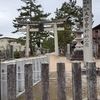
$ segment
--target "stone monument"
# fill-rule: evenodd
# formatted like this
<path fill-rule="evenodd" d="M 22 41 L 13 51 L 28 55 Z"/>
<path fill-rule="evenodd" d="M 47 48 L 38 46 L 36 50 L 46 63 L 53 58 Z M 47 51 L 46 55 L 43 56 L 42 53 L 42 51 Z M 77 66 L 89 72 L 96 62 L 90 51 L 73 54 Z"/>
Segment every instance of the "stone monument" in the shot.
<path fill-rule="evenodd" d="M 78 26 L 77 24 L 77 28 L 75 32 L 74 30 L 75 37 L 76 35 L 75 41 L 76 39 L 77 43 L 74 50 L 71 55 L 70 60 L 83 60 L 83 46 L 81 42 L 82 40 L 82 36 L 81 36 L 83 32 L 82 31 L 79 24 Z"/>
<path fill-rule="evenodd" d="M 83 0 L 83 30 L 84 44 L 84 63 L 86 66 L 86 62 L 89 61 L 93 61 L 93 49 L 92 34 L 92 0 Z"/>

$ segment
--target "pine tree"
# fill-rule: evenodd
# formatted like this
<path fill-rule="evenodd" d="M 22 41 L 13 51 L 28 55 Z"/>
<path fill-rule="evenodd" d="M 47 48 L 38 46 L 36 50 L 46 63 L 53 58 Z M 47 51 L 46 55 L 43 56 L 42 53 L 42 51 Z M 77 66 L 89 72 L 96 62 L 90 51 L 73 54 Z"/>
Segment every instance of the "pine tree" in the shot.
<path fill-rule="evenodd" d="M 63 3 L 60 9 L 56 9 L 55 15 L 55 19 L 67 18 L 68 19 L 64 22 L 65 23 L 59 26 L 61 27 L 62 26 L 66 29 L 63 31 L 58 33 L 58 43 L 59 47 L 63 48 L 64 50 L 64 55 L 66 55 L 67 47 L 66 48 L 67 44 L 67 43 L 71 43 L 74 38 L 74 35 L 72 33 L 73 29 L 75 29 L 77 21 L 79 23 L 80 23 L 82 29 L 82 22 L 83 24 L 82 19 L 82 8 L 81 7 L 76 5 L 76 1 L 75 0 L 73 1 L 74 0 L 69 0 L 68 4 L 67 2 L 65 2 Z"/>
<path fill-rule="evenodd" d="M 17 9 L 20 13 L 20 15 L 16 18 L 13 20 L 13 25 L 16 29 L 13 33 L 19 32 L 19 29 L 25 27 L 24 25 L 21 25 L 17 22 L 18 20 L 23 21 L 41 21 L 46 20 L 46 18 L 51 14 L 49 13 L 45 13 L 45 15 L 43 9 L 42 11 L 42 6 L 40 4 L 36 4 L 34 0 L 34 3 L 29 1 L 30 0 L 26 0 L 25 2 L 26 6 L 22 6 L 21 8 Z M 33 46 L 38 45 L 36 46 L 40 47 L 41 41 L 41 39 L 45 38 L 43 37 L 48 37 L 48 33 L 46 32 L 30 32 L 30 52 L 32 56 L 33 54 L 33 50 L 35 47 Z M 30 26 L 30 28 L 38 28 L 38 26 Z"/>

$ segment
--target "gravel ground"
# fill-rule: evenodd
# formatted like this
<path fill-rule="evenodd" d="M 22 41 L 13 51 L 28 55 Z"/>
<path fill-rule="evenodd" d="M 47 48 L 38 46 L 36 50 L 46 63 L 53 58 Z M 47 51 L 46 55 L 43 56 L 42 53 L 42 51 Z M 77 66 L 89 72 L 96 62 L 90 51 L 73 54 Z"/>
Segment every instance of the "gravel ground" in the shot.
<path fill-rule="evenodd" d="M 62 62 L 65 63 L 65 67 L 67 71 L 71 71 L 71 63 L 73 62 L 67 59 L 65 58 L 67 57 L 61 56 L 55 56 L 54 52 L 53 54 L 52 52 L 50 55 L 50 71 L 56 71 L 56 65 L 58 62 Z M 96 67 L 99 67 L 100 69 L 100 59 L 94 59 L 94 60 L 96 63 Z M 84 67 L 84 65 L 83 61 L 80 61 L 81 63 L 82 68 L 81 66 L 82 69 Z"/>
<path fill-rule="evenodd" d="M 52 72 L 50 75 L 49 86 L 50 87 L 49 90 L 49 97 L 50 99 L 48 100 L 58 100 L 57 97 L 57 76 L 56 72 Z M 73 100 L 72 95 L 72 75 L 71 71 L 67 71 L 66 74 L 66 100 Z M 34 100 L 41 100 L 42 93 L 41 90 L 41 82 L 35 86 L 34 87 L 33 92 L 34 96 Z M 87 86 L 86 75 L 82 75 L 82 100 L 88 100 L 86 99 L 87 97 Z M 100 97 L 100 77 L 97 77 L 97 84 L 98 98 Z"/>

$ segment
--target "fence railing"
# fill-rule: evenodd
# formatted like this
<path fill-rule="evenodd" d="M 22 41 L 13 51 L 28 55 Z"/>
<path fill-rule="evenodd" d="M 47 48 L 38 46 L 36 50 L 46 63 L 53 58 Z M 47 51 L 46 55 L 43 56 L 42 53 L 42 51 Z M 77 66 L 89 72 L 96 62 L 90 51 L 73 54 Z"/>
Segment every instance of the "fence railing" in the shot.
<path fill-rule="evenodd" d="M 98 99 L 97 98 L 97 74 L 95 62 L 87 62 L 86 65 L 87 84 L 87 100 L 100 100 Z M 72 61 L 72 88 L 73 100 L 82 100 L 82 83 L 81 79 L 82 75 L 81 70 L 81 63 L 79 62 L 74 61 L 73 63 Z M 56 100 L 66 100 L 66 83 L 65 68 L 65 64 L 60 62 L 61 63 L 57 63 L 57 95 L 58 99 Z M 14 80 L 12 79 L 16 79 L 13 77 L 16 77 L 15 72 L 16 67 L 15 64 L 10 64 L 9 66 L 8 64 L 7 71 L 7 85 L 8 83 L 7 87 L 8 95 L 7 93 L 8 100 L 16 100 L 16 96 L 15 98 L 16 92 L 16 86 Z M 34 100 L 33 96 L 34 92 L 33 94 L 33 89 L 32 85 L 33 83 L 32 79 L 33 81 L 32 74 L 32 64 L 30 63 L 28 63 L 24 65 L 24 69 L 25 73 L 24 72 L 25 82 L 25 97 L 26 99 L 24 100 Z M 46 62 L 45 62 L 41 64 L 41 76 L 42 96 L 42 100 L 49 100 L 49 64 Z M 11 83 L 13 82 L 14 84 Z"/>
<path fill-rule="evenodd" d="M 25 93 L 25 85 L 26 87 L 25 83 L 26 85 L 25 80 L 25 71 L 27 71 L 30 69 L 25 70 L 26 66 L 25 68 L 23 67 L 27 65 L 25 64 L 31 64 L 32 69 L 31 70 L 32 78 L 31 82 L 32 80 L 32 86 L 38 83 L 41 79 L 41 63 L 44 62 L 48 62 L 48 63 L 50 62 L 49 55 L 48 53 L 47 55 L 38 57 L 29 58 L 27 59 L 28 58 L 24 59 L 14 60 L 9 61 L 1 62 L 1 100 L 15 100 L 10 98 L 14 98 L 20 96 L 24 91 Z M 31 66 L 27 67 L 30 68 L 30 67 Z"/>

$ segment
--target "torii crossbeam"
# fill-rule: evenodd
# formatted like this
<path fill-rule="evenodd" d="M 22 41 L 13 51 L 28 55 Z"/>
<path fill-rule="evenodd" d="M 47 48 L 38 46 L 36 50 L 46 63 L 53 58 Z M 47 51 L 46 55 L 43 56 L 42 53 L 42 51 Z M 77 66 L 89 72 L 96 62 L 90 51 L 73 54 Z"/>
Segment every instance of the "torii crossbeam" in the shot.
<path fill-rule="evenodd" d="M 17 20 L 18 23 L 22 25 L 26 25 L 26 28 L 25 29 L 21 29 L 18 31 L 23 32 L 27 32 L 26 37 L 26 51 L 25 56 L 28 57 L 29 57 L 29 32 L 32 31 L 39 31 L 36 27 L 36 29 L 31 28 L 33 29 L 30 29 L 30 25 L 34 25 L 32 26 L 37 25 L 40 23 L 43 23 L 45 25 L 53 25 L 53 28 L 44 28 L 44 31 L 54 31 L 54 35 L 55 47 L 55 55 L 59 55 L 58 41 L 58 36 L 57 31 L 61 31 L 65 29 L 63 28 L 57 28 L 57 24 L 61 24 L 67 21 L 67 18 L 64 19 L 62 19 L 50 21 L 23 21 Z"/>

